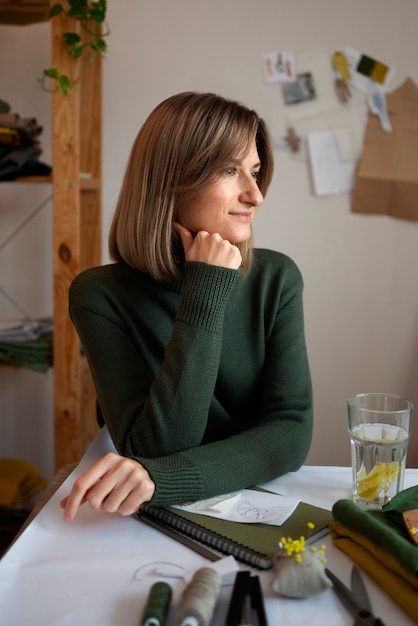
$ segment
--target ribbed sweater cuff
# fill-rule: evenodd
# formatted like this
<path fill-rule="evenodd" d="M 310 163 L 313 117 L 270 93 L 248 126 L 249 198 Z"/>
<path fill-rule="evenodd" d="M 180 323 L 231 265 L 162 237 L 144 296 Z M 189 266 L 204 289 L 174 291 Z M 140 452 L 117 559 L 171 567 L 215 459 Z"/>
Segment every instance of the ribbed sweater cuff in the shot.
<path fill-rule="evenodd" d="M 152 503 L 157 506 L 163 506 L 171 504 L 180 504 L 189 501 L 194 501 L 202 498 L 203 488 L 202 480 L 193 463 L 180 454 L 176 454 L 168 457 L 161 457 L 157 459 L 143 459 L 136 457 L 139 462 L 145 466 L 156 486 L 156 490 L 152 499 Z"/>
<path fill-rule="evenodd" d="M 185 277 L 183 293 L 177 315 L 178 319 L 190 324 L 205 328 L 210 331 L 222 332 L 224 311 L 229 297 L 240 276 L 240 271 L 199 262 L 187 262 L 185 266 Z"/>

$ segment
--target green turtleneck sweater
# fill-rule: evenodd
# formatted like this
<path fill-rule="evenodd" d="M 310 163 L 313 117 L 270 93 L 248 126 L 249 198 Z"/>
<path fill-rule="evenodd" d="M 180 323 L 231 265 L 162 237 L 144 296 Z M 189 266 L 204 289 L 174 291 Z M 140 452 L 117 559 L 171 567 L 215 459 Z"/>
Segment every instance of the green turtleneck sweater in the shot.
<path fill-rule="evenodd" d="M 89 362 L 101 410 L 118 453 L 138 460 L 148 471 L 157 485 L 152 503 L 162 505 L 202 499 L 264 482 L 289 471 L 297 470 L 305 460 L 312 437 L 312 390 L 305 343 L 302 298 L 303 283 L 299 270 L 290 258 L 278 252 L 256 249 L 251 271 L 243 277 L 239 271 L 197 262 L 185 263 L 185 280 L 178 283 L 158 282 L 124 264 L 113 264 L 86 270 L 75 279 L 70 290 L 70 313 Z"/>

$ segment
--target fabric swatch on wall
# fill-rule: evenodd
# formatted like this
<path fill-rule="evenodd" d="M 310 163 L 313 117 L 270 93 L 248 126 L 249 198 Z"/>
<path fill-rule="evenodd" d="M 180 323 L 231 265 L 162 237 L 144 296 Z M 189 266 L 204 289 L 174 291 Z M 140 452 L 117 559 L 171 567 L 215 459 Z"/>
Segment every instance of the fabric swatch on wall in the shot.
<path fill-rule="evenodd" d="M 360 59 L 356 68 L 356 71 L 370 78 L 376 82 L 383 84 L 385 80 L 387 74 L 389 70 L 389 67 L 381 62 L 377 61 L 366 55 L 361 55 Z"/>

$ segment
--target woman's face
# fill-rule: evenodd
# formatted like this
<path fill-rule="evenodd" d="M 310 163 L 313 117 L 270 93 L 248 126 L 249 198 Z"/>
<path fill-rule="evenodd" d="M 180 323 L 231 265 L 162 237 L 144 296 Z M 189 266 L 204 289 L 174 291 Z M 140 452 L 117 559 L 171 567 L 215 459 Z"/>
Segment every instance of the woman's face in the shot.
<path fill-rule="evenodd" d="M 217 233 L 223 238 L 235 244 L 247 241 L 251 236 L 251 224 L 255 210 L 264 200 L 257 183 L 258 173 L 260 169 L 260 162 L 255 142 L 253 141 L 248 153 L 243 159 L 238 161 L 231 159 L 231 163 L 225 171 L 221 172 L 218 179 L 189 198 L 177 211 L 176 220 L 193 233 L 204 230 L 210 233 Z"/>

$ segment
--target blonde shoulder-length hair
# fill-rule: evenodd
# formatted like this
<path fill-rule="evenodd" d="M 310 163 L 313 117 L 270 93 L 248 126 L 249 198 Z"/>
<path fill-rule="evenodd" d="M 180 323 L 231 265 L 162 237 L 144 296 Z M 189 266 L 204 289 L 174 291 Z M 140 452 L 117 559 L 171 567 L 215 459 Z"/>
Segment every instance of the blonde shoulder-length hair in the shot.
<path fill-rule="evenodd" d="M 177 234 L 173 228 L 177 208 L 183 201 L 215 180 L 225 168 L 230 167 L 230 159 L 245 156 L 255 138 L 261 166 L 258 181 L 261 193 L 265 196 L 273 174 L 273 151 L 269 134 L 264 121 L 253 111 L 238 103 L 210 93 L 184 92 L 166 99 L 153 110 L 139 131 L 132 147 L 109 235 L 109 249 L 112 260 L 122 262 L 151 276 L 156 280 L 172 281 L 181 279 L 183 275 L 184 253 Z M 246 242 L 237 244 L 242 256 L 242 271 L 248 271 L 252 260 L 252 239 Z"/>

